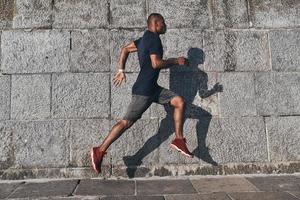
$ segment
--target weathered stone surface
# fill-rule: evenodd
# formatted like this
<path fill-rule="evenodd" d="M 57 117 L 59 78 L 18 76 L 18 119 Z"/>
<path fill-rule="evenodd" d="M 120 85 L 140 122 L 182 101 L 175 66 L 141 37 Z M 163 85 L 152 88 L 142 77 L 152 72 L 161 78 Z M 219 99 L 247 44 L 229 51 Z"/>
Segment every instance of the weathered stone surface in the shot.
<path fill-rule="evenodd" d="M 100 1 L 96 0 L 56 0 L 54 3 L 54 17 L 53 28 L 96 28 L 103 27 L 107 26 L 109 22 L 108 19 L 108 0 L 102 0 Z"/>
<path fill-rule="evenodd" d="M 138 74 L 136 73 L 126 73 L 126 84 L 124 81 L 121 86 L 115 86 L 113 83 L 113 78 L 115 74 L 111 74 L 111 117 L 114 119 L 120 119 L 125 115 L 132 98 L 132 89 L 133 85 L 137 78 Z M 143 113 L 142 118 L 145 119 L 149 119 L 150 117 L 150 108 L 149 108 Z"/>
<path fill-rule="evenodd" d="M 196 193 L 196 191 L 193 187 L 189 179 L 178 179 L 176 180 L 138 180 L 136 181 L 136 185 L 137 195 L 144 195 L 163 194 L 191 194 Z"/>
<path fill-rule="evenodd" d="M 212 193 L 210 194 L 183 194 L 169 195 L 165 195 L 165 199 L 168 200 L 183 200 L 181 199 L 188 200 L 221 200 L 230 200 L 230 198 L 224 193 Z"/>
<path fill-rule="evenodd" d="M 14 9 L 14 5 L 15 7 L 14 1 L 8 0 L 0 0 L 0 11 L 1 9 L 0 18 L 0 29 L 4 29 L 9 28 L 12 26 L 12 22 L 14 14 L 13 15 Z"/>
<path fill-rule="evenodd" d="M 113 30 L 112 29 L 111 34 L 112 39 L 110 48 L 111 62 L 111 71 L 114 72 L 119 68 L 119 61 L 121 52 L 121 48 L 139 38 L 140 37 L 142 37 L 144 32 L 138 31 L 117 30 Z M 127 71 L 134 72 L 138 72 L 140 69 L 137 52 L 133 52 L 135 53 L 130 53 L 128 57 L 126 62 L 125 69 Z"/>
<path fill-rule="evenodd" d="M 42 119 L 50 117 L 50 75 L 41 75 L 36 74 L 32 75 L 12 75 L 11 102 L 11 118 L 20 120 L 25 119 Z"/>
<path fill-rule="evenodd" d="M 263 31 L 254 31 L 250 30 L 244 31 L 208 31 L 210 30 L 204 32 L 204 47 L 205 57 L 204 66 L 205 70 L 210 71 L 267 71 L 271 70 L 269 59 L 269 54 L 268 39 L 267 32 Z"/>
<path fill-rule="evenodd" d="M 280 31 L 270 31 L 269 36 L 270 34 L 270 44 L 272 59 L 272 68 L 277 71 L 300 71 L 300 31 L 298 30 L 282 30 Z M 300 8 L 299 6 L 299 10 L 300 12 Z"/>
<path fill-rule="evenodd" d="M 178 71 L 194 71 L 202 68 L 203 61 L 204 55 L 202 48 L 203 44 L 202 30 L 198 29 L 170 29 L 172 30 L 167 30 L 166 34 L 161 37 L 163 45 L 165 46 L 164 51 L 167 58 L 171 57 L 175 57 L 183 56 L 188 58 L 190 62 L 190 66 L 172 66 L 172 69 Z"/>
<path fill-rule="evenodd" d="M 102 200 L 165 200 L 164 196 L 108 196 L 106 197 L 99 198 Z"/>
<path fill-rule="evenodd" d="M 170 148 L 169 145 L 174 137 L 174 126 L 171 119 L 165 119 L 160 122 L 161 143 L 159 150 L 159 159 L 160 164 L 184 163 L 189 164 L 194 163 L 218 165 L 219 164 L 235 162 L 258 162 L 267 160 L 267 148 L 266 141 L 267 141 L 264 129 L 264 123 L 261 117 L 217 118 L 204 117 L 200 116 L 199 119 L 187 119 L 185 120 L 183 133 L 187 140 L 187 145 L 190 151 L 194 153 L 195 157 L 191 159 L 185 157 L 178 152 Z"/>
<path fill-rule="evenodd" d="M 24 183 L 20 182 L 16 182 L 18 183 L 0 183 L 0 198 L 3 199 L 7 198 L 9 195 L 10 194 L 19 186 Z"/>
<path fill-rule="evenodd" d="M 266 200 L 297 200 L 297 198 L 285 192 L 256 192 L 258 193 L 250 192 L 245 192 L 241 193 L 230 193 L 229 196 L 234 199 L 237 200 L 251 200 L 255 199 Z"/>
<path fill-rule="evenodd" d="M 285 117 L 266 117 L 266 128 L 268 136 L 270 156 L 271 161 L 275 162 L 278 161 L 293 161 L 300 160 L 300 126 L 299 128 L 300 121 L 300 117 L 296 116 L 289 116 Z"/>
<path fill-rule="evenodd" d="M 123 195 L 133 195 L 135 192 L 135 182 L 130 180 L 111 180 L 83 179 L 78 186 L 77 190 L 75 192 L 76 195 L 116 195 L 114 194 Z"/>
<path fill-rule="evenodd" d="M 159 138 L 157 134 L 158 128 L 157 130 L 157 125 L 158 119 L 145 120 L 147 119 L 140 119 L 129 129 L 126 130 L 118 140 L 113 143 L 111 152 L 112 160 L 113 165 L 124 165 L 128 166 L 146 164 L 154 164 L 158 162 L 158 152 Z M 117 122 L 113 120 L 111 123 L 113 125 Z"/>
<path fill-rule="evenodd" d="M 299 14 L 300 6 L 300 2 L 297 0 L 282 1 L 278 0 L 271 1 L 251 0 L 249 1 L 250 9 L 250 19 L 254 27 L 270 28 L 291 27 L 300 27 L 300 12 Z"/>
<path fill-rule="evenodd" d="M 72 43 L 71 46 L 71 65 L 70 67 L 72 72 L 102 72 L 110 70 L 110 63 L 109 44 L 110 38 L 108 30 L 100 29 L 89 29 L 85 30 L 77 31 L 72 31 L 71 34 Z"/>
<path fill-rule="evenodd" d="M 0 120 L 5 120 L 10 118 L 10 91 L 11 93 L 10 85 L 10 81 L 11 77 L 6 75 L 1 75 L 0 73 Z"/>
<path fill-rule="evenodd" d="M 300 113 L 300 105 L 299 103 L 300 99 L 300 95 L 299 91 L 300 87 L 300 73 L 294 72 L 281 72 L 283 73 L 277 72 L 271 73 L 255 73 L 255 89 L 256 97 L 257 111 L 259 115 L 291 115 Z"/>
<path fill-rule="evenodd" d="M 231 0 L 227 1 L 221 0 L 215 0 L 214 3 L 213 13 L 214 25 L 215 28 L 247 28 L 249 27 L 248 20 L 247 5 L 247 1 L 245 0 L 237 1 Z"/>
<path fill-rule="evenodd" d="M 11 128 L 11 124 L 10 121 L 0 121 L 0 138 L 1 136 L 0 145 L 0 169 L 5 169 L 9 167 L 13 164 L 14 159 L 13 146 L 13 132 Z M 1 197 L 1 192 L 0 193 L 0 199 Z"/>
<path fill-rule="evenodd" d="M 191 180 L 191 182 L 194 188 L 200 193 L 224 192 L 244 192 L 249 191 L 247 192 L 254 191 L 258 191 L 258 190 L 255 186 L 248 182 L 245 178 L 241 177 L 225 177 L 223 178 L 206 178 Z"/>
<path fill-rule="evenodd" d="M 8 31 L 2 31 L 2 36 L 1 47 L 2 55 L 1 61 L 2 73 L 32 73 L 55 72 L 61 72 L 68 71 L 69 66 L 69 50 L 70 46 L 69 41 L 70 35 L 68 31 L 64 30 L 37 30 L 30 32 L 20 30 Z"/>
<path fill-rule="evenodd" d="M 13 28 L 41 28 L 39 27 L 47 28 L 51 28 L 52 20 L 52 0 L 43 0 L 38 1 L 32 0 L 26 1 L 20 0 L 16 0 L 14 17 L 13 24 Z"/>
<path fill-rule="evenodd" d="M 146 27 L 147 25 L 146 18 L 147 20 L 146 13 L 146 1 L 144 0 L 112 0 L 110 1 L 111 17 L 111 23 L 113 27 L 127 27 L 125 28 L 132 27 Z"/>
<path fill-rule="evenodd" d="M 209 0 L 187 0 L 181 1 L 177 0 L 175 1 L 169 0 L 165 1 L 153 0 L 149 0 L 149 13 L 156 12 L 160 13 L 164 17 L 167 27 L 172 28 L 208 28 L 212 26 L 212 17 L 209 12 L 211 1 Z"/>
<path fill-rule="evenodd" d="M 68 138 L 69 126 L 69 122 L 64 120 L 54 120 L 52 121 L 21 121 L 15 124 L 12 128 L 14 133 L 13 135 L 13 139 L 15 143 L 14 153 L 15 155 L 15 161 L 16 167 L 22 167 L 26 168 L 31 167 L 66 167 L 68 163 L 69 159 L 69 143 Z"/>
<path fill-rule="evenodd" d="M 58 181 L 37 182 L 26 182 L 26 183 L 19 186 L 9 197 L 10 198 L 31 198 L 39 197 L 60 196 L 67 196 L 71 194 L 76 186 L 78 181 L 76 180 L 60 180 Z"/>
<path fill-rule="evenodd" d="M 300 188 L 299 179 L 298 179 L 294 176 L 272 176 L 268 177 L 247 177 L 247 181 L 248 180 L 258 188 L 259 190 L 264 191 L 300 191 Z"/>
<path fill-rule="evenodd" d="M 71 141 L 70 148 L 70 164 L 77 167 L 80 166 L 91 166 L 90 151 L 92 147 L 99 146 L 108 133 L 110 127 L 109 120 L 105 119 L 85 119 L 83 120 L 71 120 L 70 131 L 70 143 Z M 110 163 L 109 157 L 110 158 L 109 152 L 108 154 L 106 154 L 103 160 L 103 165 Z"/>
<path fill-rule="evenodd" d="M 220 114 L 222 117 L 243 116 L 251 116 L 256 115 L 257 111 L 256 112 L 255 98 L 254 81 L 254 77 L 253 73 L 242 73 L 244 72 L 229 73 L 225 72 L 225 73 L 220 74 L 220 82 L 224 87 L 223 92 L 219 93 L 220 107 Z"/>
<path fill-rule="evenodd" d="M 52 81 L 53 81 L 52 92 L 52 114 L 54 118 L 60 118 L 65 117 L 69 118 L 90 117 L 108 117 L 110 112 L 109 93 L 109 74 L 103 73 L 67 73 L 63 74 L 53 74 Z"/>

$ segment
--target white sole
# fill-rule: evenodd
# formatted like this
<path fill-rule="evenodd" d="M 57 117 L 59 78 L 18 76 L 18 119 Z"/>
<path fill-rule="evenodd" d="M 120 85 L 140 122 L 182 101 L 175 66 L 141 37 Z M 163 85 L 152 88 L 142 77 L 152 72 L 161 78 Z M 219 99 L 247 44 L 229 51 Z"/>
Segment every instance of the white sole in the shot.
<path fill-rule="evenodd" d="M 180 152 L 184 155 L 188 157 L 189 158 L 193 158 L 193 156 L 192 156 L 188 154 L 187 154 L 176 146 L 172 144 L 170 144 L 171 147 L 176 150 Z"/>

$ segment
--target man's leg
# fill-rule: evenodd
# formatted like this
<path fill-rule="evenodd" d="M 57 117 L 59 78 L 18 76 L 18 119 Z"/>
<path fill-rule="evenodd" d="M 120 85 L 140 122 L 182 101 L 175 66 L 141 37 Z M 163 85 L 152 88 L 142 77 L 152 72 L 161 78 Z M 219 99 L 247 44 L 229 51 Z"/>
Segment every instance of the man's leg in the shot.
<path fill-rule="evenodd" d="M 123 133 L 135 123 L 135 121 L 133 120 L 128 120 L 122 119 L 113 126 L 109 133 L 103 141 L 99 148 L 102 151 L 106 151 L 111 144 L 117 139 L 121 136 L 122 132 Z"/>
<path fill-rule="evenodd" d="M 179 96 L 176 96 L 171 99 L 170 104 L 171 105 L 174 107 L 174 111 L 173 115 L 174 119 L 175 131 L 176 138 L 183 138 L 183 129 L 184 117 L 185 103 L 183 97 Z"/>

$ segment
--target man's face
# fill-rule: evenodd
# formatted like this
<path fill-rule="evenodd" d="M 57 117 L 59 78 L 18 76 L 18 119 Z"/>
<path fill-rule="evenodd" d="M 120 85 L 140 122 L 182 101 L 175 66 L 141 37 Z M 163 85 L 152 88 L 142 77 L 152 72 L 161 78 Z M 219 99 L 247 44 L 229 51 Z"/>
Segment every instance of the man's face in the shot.
<path fill-rule="evenodd" d="M 165 23 L 164 19 L 160 19 L 159 21 L 158 19 L 156 26 L 157 24 L 157 32 L 160 34 L 164 34 L 165 33 L 167 28 Z"/>

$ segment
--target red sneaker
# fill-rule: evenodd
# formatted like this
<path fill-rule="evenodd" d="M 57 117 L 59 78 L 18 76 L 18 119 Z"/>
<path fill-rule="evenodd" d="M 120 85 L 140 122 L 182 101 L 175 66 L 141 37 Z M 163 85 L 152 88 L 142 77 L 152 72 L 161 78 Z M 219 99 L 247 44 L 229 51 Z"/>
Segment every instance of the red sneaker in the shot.
<path fill-rule="evenodd" d="M 100 147 L 93 147 L 90 152 L 92 162 L 92 166 L 94 170 L 98 173 L 101 173 L 101 164 L 103 160 L 104 155 L 108 152 L 101 151 L 99 148 Z"/>
<path fill-rule="evenodd" d="M 189 151 L 186 145 L 186 139 L 184 138 L 180 139 L 182 138 L 175 138 L 170 145 L 172 148 L 178 151 L 184 155 L 190 158 L 193 158 L 194 155 Z"/>

